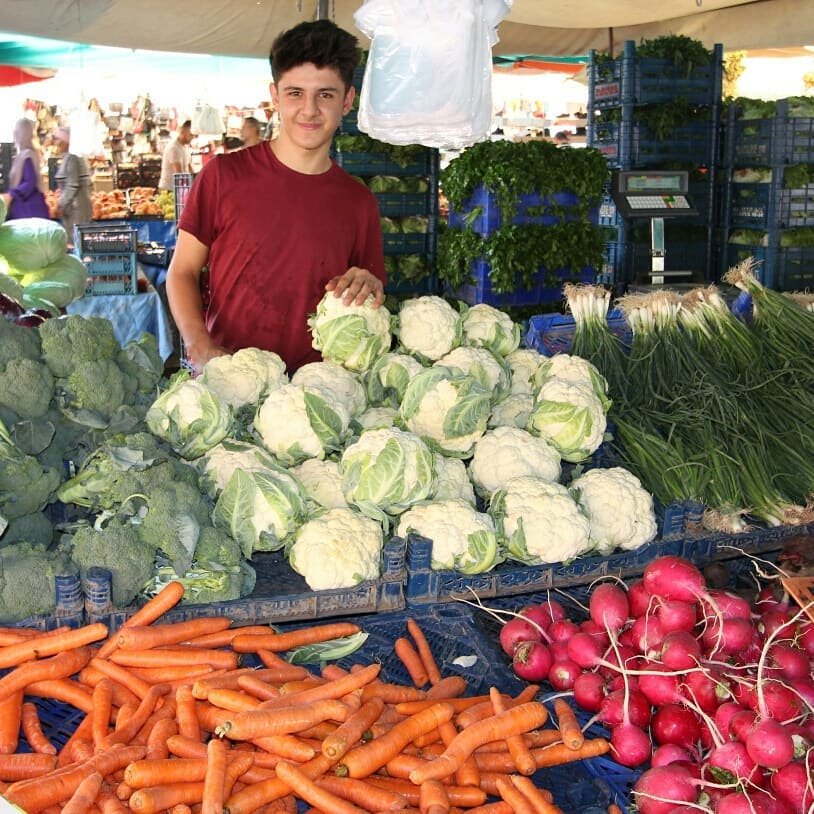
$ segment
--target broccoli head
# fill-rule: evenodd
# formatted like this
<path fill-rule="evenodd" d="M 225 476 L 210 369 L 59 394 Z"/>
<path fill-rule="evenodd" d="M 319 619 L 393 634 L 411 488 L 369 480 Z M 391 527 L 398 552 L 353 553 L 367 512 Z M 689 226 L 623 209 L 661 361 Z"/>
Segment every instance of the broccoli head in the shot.
<path fill-rule="evenodd" d="M 12 410 L 22 419 L 32 419 L 41 417 L 48 411 L 51 399 L 54 393 L 54 379 L 48 367 L 43 363 L 26 358 L 8 360 L 4 368 L 0 368 L 0 403 Z"/>
<path fill-rule="evenodd" d="M 40 360 L 40 338 L 38 329 L 34 328 L 16 325 L 5 318 L 0 317 L 0 367 L 6 365 L 10 360 L 19 359 Z"/>
<path fill-rule="evenodd" d="M 42 345 L 42 357 L 56 378 L 67 378 L 78 364 L 84 362 L 116 359 L 120 348 L 110 321 L 100 317 L 92 317 L 86 318 L 76 314 L 44 321 L 38 328 Z"/>
<path fill-rule="evenodd" d="M 117 361 L 125 375 L 129 392 L 138 392 L 144 394 L 151 394 L 154 399 L 157 395 L 156 389 L 164 371 L 164 363 L 159 353 L 157 340 L 152 334 L 144 332 L 138 340 L 132 340 L 124 345 L 118 355 Z"/>
<path fill-rule="evenodd" d="M 125 403 L 125 377 L 118 365 L 110 358 L 88 361 L 81 361 L 76 364 L 67 378 L 58 379 L 59 403 L 69 417 L 90 426 L 102 426 L 108 423 L 113 413 Z"/>
<path fill-rule="evenodd" d="M 155 548 L 142 540 L 134 525 L 114 519 L 100 529 L 89 526 L 80 527 L 72 538 L 72 558 L 80 570 L 83 580 L 87 578 L 89 568 L 96 566 L 110 570 L 112 577 L 112 602 L 117 607 L 127 607 L 152 579 Z"/>
<path fill-rule="evenodd" d="M 43 467 L 37 458 L 23 453 L 13 442 L 5 425 L 0 422 L 0 515 L 10 520 L 42 510 L 51 498 L 61 481 L 60 473 L 53 468 Z"/>
<path fill-rule="evenodd" d="M 47 516 L 40 511 L 10 520 L 5 532 L 0 533 L 0 546 L 4 547 L 23 542 L 35 545 L 42 545 L 47 546 L 51 544 L 53 537 L 53 525 Z"/>
<path fill-rule="evenodd" d="M 239 565 L 243 559 L 240 544 L 236 541 L 224 530 L 210 526 L 203 526 L 201 530 L 194 556 L 195 566 L 204 566 L 215 565 L 226 567 Z"/>
<path fill-rule="evenodd" d="M 52 613 L 56 607 L 56 576 L 77 573 L 77 569 L 66 552 L 60 548 L 50 549 L 43 545 L 34 545 L 24 542 L 19 542 L 0 549 L 0 623 L 18 622 L 31 616 Z"/>

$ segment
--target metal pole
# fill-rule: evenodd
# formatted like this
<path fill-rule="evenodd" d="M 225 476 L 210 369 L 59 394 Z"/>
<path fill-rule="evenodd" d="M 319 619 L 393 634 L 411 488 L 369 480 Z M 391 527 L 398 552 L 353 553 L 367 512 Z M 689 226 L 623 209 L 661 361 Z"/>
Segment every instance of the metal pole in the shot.
<path fill-rule="evenodd" d="M 329 0 L 317 0 L 317 10 L 316 15 L 318 20 L 329 19 Z"/>

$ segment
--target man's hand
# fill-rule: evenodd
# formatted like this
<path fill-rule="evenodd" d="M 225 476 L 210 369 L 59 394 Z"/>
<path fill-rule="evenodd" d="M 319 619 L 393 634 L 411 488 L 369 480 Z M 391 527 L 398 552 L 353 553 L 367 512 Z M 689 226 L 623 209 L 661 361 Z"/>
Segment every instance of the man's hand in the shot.
<path fill-rule="evenodd" d="M 367 270 L 353 266 L 343 274 L 334 278 L 326 284 L 326 291 L 332 291 L 336 297 L 342 297 L 345 305 L 362 305 L 370 294 L 374 295 L 373 307 L 379 307 L 384 301 L 384 293 L 382 281 Z"/>
<path fill-rule="evenodd" d="M 208 336 L 190 344 L 185 344 L 185 351 L 187 356 L 193 367 L 196 374 L 200 374 L 208 361 L 213 358 L 226 355 L 229 355 L 229 351 L 221 346 L 211 341 Z"/>

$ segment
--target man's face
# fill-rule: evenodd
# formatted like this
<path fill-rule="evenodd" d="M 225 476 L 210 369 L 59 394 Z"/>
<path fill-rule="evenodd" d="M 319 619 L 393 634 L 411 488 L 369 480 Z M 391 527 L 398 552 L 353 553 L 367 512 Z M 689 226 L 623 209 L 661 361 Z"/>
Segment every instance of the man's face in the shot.
<path fill-rule="evenodd" d="M 319 149 L 331 140 L 340 122 L 342 116 L 350 110 L 354 96 L 354 88 L 346 90 L 343 82 L 337 71 L 331 68 L 318 68 L 311 63 L 305 63 L 289 70 L 280 77 L 278 82 L 271 85 L 272 100 L 279 113 L 281 125 L 280 130 L 281 138 L 287 138 L 302 149 Z"/>
<path fill-rule="evenodd" d="M 193 137 L 190 129 L 182 127 L 179 130 L 177 138 L 178 142 L 183 145 L 187 145 L 191 143 Z"/>

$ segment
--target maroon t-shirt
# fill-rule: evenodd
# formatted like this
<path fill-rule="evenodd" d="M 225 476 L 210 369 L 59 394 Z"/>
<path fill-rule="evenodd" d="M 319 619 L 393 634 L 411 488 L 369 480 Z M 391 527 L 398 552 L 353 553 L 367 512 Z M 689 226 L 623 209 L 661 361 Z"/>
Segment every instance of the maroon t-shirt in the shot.
<path fill-rule="evenodd" d="M 324 174 L 308 175 L 292 170 L 280 162 L 267 143 L 214 158 L 197 176 L 187 199 L 179 226 L 208 247 L 210 300 L 206 315 L 207 328 L 213 340 L 231 351 L 246 347 L 257 347 L 279 353 L 290 371 L 321 357 L 312 348 L 306 320 L 324 294 L 325 283 L 354 266 L 365 268 L 385 282 L 384 263 L 378 206 L 374 194 L 335 164 Z"/>

